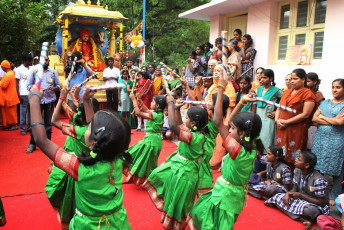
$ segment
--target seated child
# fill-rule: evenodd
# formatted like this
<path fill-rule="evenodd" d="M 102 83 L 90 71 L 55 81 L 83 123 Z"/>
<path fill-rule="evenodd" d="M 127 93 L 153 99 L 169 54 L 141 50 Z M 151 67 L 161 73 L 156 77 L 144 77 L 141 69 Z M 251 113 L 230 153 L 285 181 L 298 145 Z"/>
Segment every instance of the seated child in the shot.
<path fill-rule="evenodd" d="M 174 137 L 174 134 L 172 130 L 170 129 L 168 121 L 168 111 L 165 107 L 164 112 L 164 122 L 161 133 L 163 138 L 163 139 L 171 141 Z"/>
<path fill-rule="evenodd" d="M 264 181 L 262 181 L 256 185 L 251 185 L 249 188 L 249 194 L 259 199 L 265 199 L 269 198 L 278 193 L 284 193 L 288 191 L 292 180 L 290 167 L 284 163 L 284 159 L 283 150 L 280 146 L 274 145 L 268 149 L 266 157 L 268 162 L 267 167 L 267 179 Z"/>
<path fill-rule="evenodd" d="M 264 202 L 266 206 L 274 206 L 276 207 L 294 220 L 302 222 L 306 227 L 306 229 L 310 229 L 312 223 L 316 222 L 318 216 L 322 214 L 329 215 L 328 196 L 327 189 L 328 183 L 322 175 L 316 170 L 314 168 L 317 162 L 316 154 L 308 151 L 305 151 L 300 153 L 298 157 L 295 161 L 295 167 L 293 181 L 293 187 L 288 193 L 279 193 Z"/>

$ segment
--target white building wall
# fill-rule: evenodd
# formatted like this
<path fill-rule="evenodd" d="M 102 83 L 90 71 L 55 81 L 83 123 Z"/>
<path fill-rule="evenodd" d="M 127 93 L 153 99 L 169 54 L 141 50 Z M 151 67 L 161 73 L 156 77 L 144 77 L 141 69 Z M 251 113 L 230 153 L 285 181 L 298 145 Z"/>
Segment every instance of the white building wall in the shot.
<path fill-rule="evenodd" d="M 344 45 L 341 44 L 344 36 L 344 1 L 334 0 L 327 0 L 327 7 L 324 38 L 323 55 L 322 63 L 308 66 L 288 65 L 273 65 L 273 63 L 275 52 L 275 45 L 278 16 L 278 2 L 272 1 L 267 1 L 263 3 L 251 6 L 248 9 L 248 16 L 247 33 L 253 37 L 257 54 L 254 66 L 256 68 L 260 66 L 267 68 L 273 69 L 275 73 L 277 86 L 281 88 L 285 87 L 284 82 L 284 77 L 294 69 L 297 68 L 303 68 L 307 72 L 316 72 L 322 80 L 320 87 L 320 90 L 326 98 L 332 98 L 331 87 L 332 81 L 337 78 L 344 78 L 344 59 L 341 54 L 344 54 Z"/>
<path fill-rule="evenodd" d="M 254 45 L 257 50 L 257 54 L 254 66 L 256 68 L 260 66 L 274 70 L 276 78 L 277 86 L 281 88 L 285 87 L 284 84 L 284 79 L 286 75 L 296 68 L 304 68 L 306 72 L 316 72 L 322 80 L 320 87 L 320 91 L 324 94 L 326 98 L 332 98 L 331 89 L 331 84 L 334 79 L 339 78 L 344 78 L 344 45 L 342 44 L 344 36 L 344 0 L 327 0 L 327 7 L 324 38 L 323 55 L 322 63 L 307 66 L 287 65 L 274 65 L 276 34 L 278 18 L 278 1 L 273 0 L 269 0 L 258 4 L 252 5 L 247 8 L 248 12 L 247 33 L 251 35 L 254 40 Z M 211 17 L 210 36 L 210 42 L 213 43 L 215 39 L 225 27 L 225 15 L 216 15 Z"/>

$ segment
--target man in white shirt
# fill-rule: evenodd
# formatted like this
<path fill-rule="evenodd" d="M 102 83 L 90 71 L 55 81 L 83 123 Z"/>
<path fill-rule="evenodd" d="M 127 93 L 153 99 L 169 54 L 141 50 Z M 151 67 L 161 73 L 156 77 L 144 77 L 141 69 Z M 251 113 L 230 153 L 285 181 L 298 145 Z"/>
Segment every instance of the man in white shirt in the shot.
<path fill-rule="evenodd" d="M 31 54 L 29 53 L 24 53 L 22 56 L 23 64 L 17 68 L 16 67 L 15 75 L 16 81 L 19 82 L 19 88 L 20 110 L 20 134 L 25 136 L 27 131 L 26 128 L 27 123 L 26 119 L 29 103 L 28 97 L 29 93 L 26 86 L 27 86 L 27 81 L 29 76 L 29 72 L 34 67 L 30 66 L 32 65 L 33 58 Z"/>
<path fill-rule="evenodd" d="M 114 67 L 114 59 L 115 58 L 111 57 L 108 60 L 108 68 L 104 69 L 103 74 L 103 78 L 106 82 L 105 86 L 111 86 L 117 83 L 120 76 L 120 71 L 118 68 Z M 111 110 L 118 111 L 118 104 L 120 104 L 120 98 L 118 98 L 119 93 L 118 91 L 122 89 L 114 89 L 112 90 L 106 90 L 107 101 L 108 109 Z"/>

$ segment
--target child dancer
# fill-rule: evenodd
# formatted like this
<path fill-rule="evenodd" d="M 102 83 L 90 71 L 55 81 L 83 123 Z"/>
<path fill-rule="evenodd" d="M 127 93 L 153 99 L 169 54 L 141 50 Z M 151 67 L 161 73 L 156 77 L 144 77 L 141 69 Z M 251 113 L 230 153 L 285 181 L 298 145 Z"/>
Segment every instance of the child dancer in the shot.
<path fill-rule="evenodd" d="M 243 207 L 248 183 L 252 174 L 255 159 L 257 155 L 257 151 L 263 151 L 263 146 L 261 141 L 258 137 L 261 129 L 261 121 L 258 115 L 248 112 L 238 113 L 247 102 L 253 102 L 254 100 L 245 96 L 231 114 L 229 118 L 231 126 L 230 131 L 223 123 L 223 106 L 221 102 L 223 101 L 223 94 L 228 80 L 220 77 L 218 87 L 218 93 L 215 108 L 215 114 L 214 121 L 223 139 L 223 145 L 229 153 L 224 158 L 221 175 L 217 180 L 213 189 L 199 198 L 193 208 L 188 218 L 188 224 L 191 229 L 232 229 L 235 222 Z"/>
<path fill-rule="evenodd" d="M 245 76 L 240 77 L 239 82 L 239 91 L 240 92 L 236 93 L 236 104 L 238 104 L 243 96 L 244 96 L 250 93 L 250 90 L 252 86 L 251 84 L 251 80 L 249 76 L 245 75 Z M 251 108 L 252 103 L 250 102 L 242 108 L 241 112 L 250 112 L 252 111 Z"/>
<path fill-rule="evenodd" d="M 203 157 L 202 162 L 200 166 L 199 177 L 199 182 L 198 191 L 197 195 L 200 196 L 205 193 L 212 189 L 213 185 L 213 174 L 212 169 L 209 162 L 213 154 L 214 149 L 216 144 L 216 138 L 219 132 L 214 122 L 214 109 L 217 99 L 217 93 L 212 95 L 211 103 L 208 107 L 208 123 L 206 127 L 207 131 L 205 134 L 206 138 L 206 141 L 204 145 L 204 149 L 205 153 Z M 225 95 L 223 95 L 222 107 L 223 109 L 223 117 L 226 117 L 227 113 L 227 110 L 229 106 L 229 98 Z"/>
<path fill-rule="evenodd" d="M 265 199 L 269 198 L 278 193 L 286 193 L 290 189 L 290 185 L 292 180 L 290 167 L 284 163 L 284 159 L 283 150 L 280 146 L 274 145 L 268 149 L 267 153 L 266 158 L 268 162 L 267 167 L 267 180 L 263 181 L 256 185 L 249 186 L 249 194 L 259 199 Z"/>
<path fill-rule="evenodd" d="M 316 154 L 308 151 L 303 151 L 295 161 L 295 167 L 293 181 L 293 189 L 286 193 L 280 193 L 265 201 L 265 205 L 270 206 L 274 206 L 276 207 L 294 220 L 302 221 L 306 228 L 306 229 L 310 229 L 311 225 L 315 222 L 318 216 L 322 214 L 328 215 L 329 213 L 327 186 L 328 184 L 324 177 L 317 171 L 314 168 L 317 162 Z"/>
<path fill-rule="evenodd" d="M 131 146 L 128 150 L 133 159 L 134 164 L 129 166 L 124 166 L 123 173 L 127 176 L 127 180 L 134 183 L 136 185 L 140 186 L 157 166 L 158 159 L 162 146 L 162 142 L 161 133 L 163 122 L 163 118 L 164 116 L 163 111 L 166 105 L 166 100 L 164 96 L 156 95 L 153 100 L 150 106 L 152 110 L 149 110 L 138 95 L 138 101 L 140 104 L 143 111 L 142 113 L 138 107 L 136 99 L 134 95 L 130 93 L 130 97 L 133 102 L 135 112 L 137 116 L 148 120 L 147 123 L 146 135 L 142 140 L 133 146 Z"/>
<path fill-rule="evenodd" d="M 126 152 L 130 142 L 130 126 L 118 114 L 102 111 L 96 113 L 85 134 L 85 142 L 91 151 L 90 155 L 82 155 L 78 157 L 73 154 L 68 153 L 47 138 L 40 111 L 40 97 L 42 97 L 42 91 L 39 91 L 35 85 L 30 90 L 29 102 L 30 100 L 31 122 L 32 130 L 37 144 L 42 151 L 54 162 L 55 166 L 63 170 L 75 180 L 75 195 L 76 211 L 70 223 L 69 229 L 95 229 L 107 225 L 114 229 L 131 229 L 127 217 L 126 212 L 123 206 L 123 191 L 115 186 L 116 182 L 120 179 L 117 172 L 122 170 L 122 163 L 121 158 L 131 162 L 131 157 Z M 85 86 L 83 97 L 86 119 L 93 116 L 93 112 L 90 100 L 94 93 L 89 93 L 89 86 Z"/>
<path fill-rule="evenodd" d="M 63 149 L 69 153 L 74 154 L 78 157 L 83 153 L 85 154 L 89 154 L 90 150 L 86 144 L 84 135 L 88 128 L 87 124 L 91 121 L 93 117 L 86 117 L 84 106 L 82 99 L 76 106 L 79 108 L 77 113 L 73 112 L 69 106 L 64 101 L 68 94 L 68 84 L 66 81 L 61 92 L 57 105 L 52 117 L 52 124 L 56 127 L 61 130 L 63 134 L 68 135 Z M 58 216 L 62 229 L 68 229 L 69 223 L 73 216 L 75 211 L 74 182 L 73 178 L 57 167 L 53 167 L 49 176 L 45 189 L 48 198 Z M 61 107 L 63 107 L 71 123 L 63 123 L 60 119 Z M 91 98 L 91 100 L 93 111 L 99 111 L 99 103 L 95 98 Z M 77 95 L 79 90 L 76 90 Z"/>
<path fill-rule="evenodd" d="M 171 130 L 176 133 L 180 141 L 178 147 L 177 153 L 166 163 L 154 170 L 145 182 L 143 186 L 148 192 L 159 211 L 164 211 L 161 220 L 165 229 L 184 229 L 186 226 L 186 218 L 193 205 L 197 191 L 198 185 L 198 176 L 201 159 L 204 153 L 203 146 L 205 142 L 205 137 L 202 131 L 208 121 L 207 111 L 203 108 L 199 107 L 191 107 L 187 112 L 185 119 L 184 126 L 182 126 L 182 119 L 180 113 L 180 108 L 183 104 L 177 103 L 174 108 L 174 101 L 172 96 L 167 96 L 167 100 L 169 113 L 168 117 Z"/>
<path fill-rule="evenodd" d="M 148 73 L 144 72 L 139 72 L 138 75 L 140 79 L 137 84 L 137 87 L 136 94 L 140 93 L 141 98 L 145 106 L 149 109 L 150 109 L 151 103 L 153 99 L 154 93 L 154 89 L 152 81 L 150 80 L 150 76 Z M 142 120 L 142 119 L 139 115 L 138 117 L 138 126 L 137 130 L 139 131 L 141 130 Z M 146 127 L 147 119 L 143 119 L 144 126 L 144 130 L 146 130 Z M 143 111 L 141 108 L 141 111 Z M 138 106 L 141 107 L 140 105 Z"/>

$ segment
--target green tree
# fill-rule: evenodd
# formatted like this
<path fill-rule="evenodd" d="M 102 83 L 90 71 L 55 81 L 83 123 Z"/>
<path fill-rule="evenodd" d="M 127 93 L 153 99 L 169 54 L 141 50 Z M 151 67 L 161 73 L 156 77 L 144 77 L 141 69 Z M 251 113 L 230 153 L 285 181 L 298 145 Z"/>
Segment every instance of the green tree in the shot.
<path fill-rule="evenodd" d="M 190 50 L 195 50 L 197 45 L 204 44 L 209 38 L 209 22 L 198 21 L 196 20 L 182 19 L 178 17 L 179 13 L 209 2 L 209 0 L 188 0 L 190 1 L 178 0 L 171 1 L 167 0 L 147 0 L 146 11 L 146 62 L 149 63 L 163 61 L 167 64 L 179 68 L 184 65 Z M 101 2 L 104 5 L 108 5 L 109 10 L 116 10 L 121 12 L 124 16 L 128 18 L 123 24 L 127 26 L 124 29 L 124 34 L 127 34 L 141 22 L 143 14 L 143 9 L 142 0 L 120 0 L 116 1 L 106 0 Z"/>

